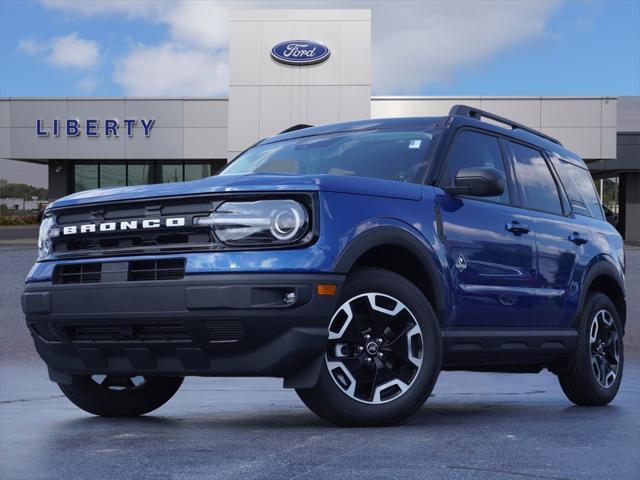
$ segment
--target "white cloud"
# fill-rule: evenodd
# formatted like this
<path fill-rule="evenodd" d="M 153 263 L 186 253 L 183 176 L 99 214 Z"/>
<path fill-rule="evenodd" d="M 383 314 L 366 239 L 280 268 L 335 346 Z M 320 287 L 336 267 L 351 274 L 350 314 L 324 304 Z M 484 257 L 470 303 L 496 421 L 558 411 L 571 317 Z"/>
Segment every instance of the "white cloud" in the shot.
<path fill-rule="evenodd" d="M 69 14 L 90 17 L 95 17 L 111 15 L 115 16 L 120 15 L 124 15 L 131 19 L 136 18 L 152 18 L 164 10 L 169 2 L 165 1 L 139 0 L 93 0 L 89 1 L 69 0 L 41 0 L 42 5 L 51 9 L 64 12 Z"/>
<path fill-rule="evenodd" d="M 77 83 L 79 89 L 86 93 L 90 93 L 96 90 L 96 89 L 101 83 L 100 79 L 93 74 L 89 74 L 81 78 Z"/>
<path fill-rule="evenodd" d="M 457 74 L 463 75 L 470 67 L 480 66 L 496 58 L 501 53 L 522 45 L 545 38 L 547 21 L 556 6 L 556 2 L 512 2 L 496 1 L 416 2 L 398 1 L 393 3 L 384 3 L 374 6 L 372 15 L 373 59 L 373 78 L 375 90 L 379 93 L 413 93 L 421 86 L 450 80 Z"/>
<path fill-rule="evenodd" d="M 305 8 L 370 8 L 372 12 L 372 77 L 374 94 L 413 94 L 434 84 L 444 83 L 496 59 L 500 54 L 532 42 L 546 41 L 554 35 L 548 31 L 547 21 L 557 6 L 556 1 L 444 1 L 311 0 L 303 4 Z M 158 2 L 136 1 L 108 1 L 78 2 L 74 0 L 42 0 L 46 6 L 71 15 L 92 16 L 121 16 L 128 19 L 139 19 L 167 26 L 168 38 L 160 45 L 134 48 L 119 60 L 114 79 L 125 88 L 125 94 L 151 95 L 161 91 L 173 96 L 195 87 L 194 96 L 209 90 L 224 94 L 227 85 L 219 85 L 220 78 L 226 78 L 226 54 L 228 38 L 228 10 L 232 8 L 292 8 L 292 3 L 284 1 L 263 2 L 257 1 L 168 1 Z M 170 65 L 191 65 L 194 58 L 214 63 L 203 65 L 193 64 L 194 72 L 173 72 L 161 65 L 153 65 L 152 60 L 160 57 Z M 135 67 L 144 64 L 154 71 L 167 71 L 168 79 L 149 79 L 143 83 L 131 82 L 128 78 L 152 77 Z M 198 76 L 205 70 L 211 77 Z"/>
<path fill-rule="evenodd" d="M 71 15 L 89 17 L 122 16 L 130 20 L 137 19 L 143 19 L 156 23 L 165 24 L 174 40 L 178 42 L 183 42 L 200 48 L 215 49 L 226 47 L 228 40 L 228 8 L 257 4 L 261 3 L 255 2 L 244 3 L 204 0 L 183 0 L 179 1 L 171 0 L 157 2 L 144 0 L 113 1 L 109 0 L 94 0 L 90 2 L 80 2 L 76 0 L 41 0 L 44 6 Z"/>
<path fill-rule="evenodd" d="M 228 72 L 226 64 L 226 52 L 222 53 L 186 50 L 167 43 L 161 45 L 148 47 L 143 45 L 138 45 L 126 56 L 118 62 L 113 77 L 114 82 L 121 85 L 127 95 L 140 96 L 211 96 L 220 95 L 226 92 L 228 83 Z"/>
<path fill-rule="evenodd" d="M 20 41 L 18 45 L 18 51 L 43 58 L 46 62 L 59 68 L 67 68 L 75 70 L 77 74 L 84 73 L 85 75 L 77 81 L 78 88 L 86 93 L 93 93 L 101 82 L 95 74 L 95 69 L 101 61 L 99 48 L 96 41 L 80 38 L 76 32 L 67 35 L 54 38 L 46 42 L 39 42 L 31 38 Z"/>
<path fill-rule="evenodd" d="M 100 54 L 97 42 L 90 40 L 80 38 L 77 33 L 72 33 L 67 35 L 54 38 L 51 42 L 49 54 L 47 58 L 48 62 L 58 67 L 70 67 L 84 69 L 93 67 L 99 63 Z"/>
<path fill-rule="evenodd" d="M 44 52 L 46 50 L 46 46 L 40 43 L 33 39 L 24 39 L 19 42 L 18 46 L 18 50 L 25 53 L 32 55 L 37 55 Z"/>
<path fill-rule="evenodd" d="M 228 10 L 225 4 L 210 2 L 183 1 L 178 3 L 166 12 L 163 21 L 168 24 L 171 35 L 176 41 L 186 43 L 203 49 L 215 49 L 226 48 L 228 44 Z"/>

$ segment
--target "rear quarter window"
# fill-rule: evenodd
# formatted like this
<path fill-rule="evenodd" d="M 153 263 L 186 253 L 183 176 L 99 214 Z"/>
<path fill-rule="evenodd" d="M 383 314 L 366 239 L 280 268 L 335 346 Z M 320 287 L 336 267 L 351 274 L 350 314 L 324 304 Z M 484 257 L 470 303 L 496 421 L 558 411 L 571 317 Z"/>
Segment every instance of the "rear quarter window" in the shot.
<path fill-rule="evenodd" d="M 604 219 L 600 200 L 597 194 L 590 172 L 586 169 L 580 167 L 559 158 L 554 154 L 550 154 L 553 165 L 557 172 L 568 196 L 574 211 L 578 214 L 599 219 Z"/>

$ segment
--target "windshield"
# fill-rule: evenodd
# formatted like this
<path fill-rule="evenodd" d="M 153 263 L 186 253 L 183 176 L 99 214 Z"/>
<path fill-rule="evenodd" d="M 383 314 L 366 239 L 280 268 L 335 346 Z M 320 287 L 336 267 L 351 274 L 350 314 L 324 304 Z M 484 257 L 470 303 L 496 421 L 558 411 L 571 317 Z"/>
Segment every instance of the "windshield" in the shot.
<path fill-rule="evenodd" d="M 222 175 L 260 173 L 292 174 L 303 175 L 323 174 L 360 176 L 414 183 L 422 182 L 430 161 L 433 139 L 440 130 L 432 129 L 428 130 L 389 129 L 338 133 L 293 139 L 254 147 L 242 154 L 221 172 Z"/>

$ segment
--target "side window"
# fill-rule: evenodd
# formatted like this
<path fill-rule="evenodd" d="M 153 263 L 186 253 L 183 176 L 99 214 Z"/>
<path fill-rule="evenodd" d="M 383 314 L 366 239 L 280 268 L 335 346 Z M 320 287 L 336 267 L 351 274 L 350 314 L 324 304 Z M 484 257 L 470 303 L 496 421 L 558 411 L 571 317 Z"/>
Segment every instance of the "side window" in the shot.
<path fill-rule="evenodd" d="M 593 217 L 599 219 L 603 219 L 603 214 L 599 199 L 594 186 L 592 178 L 588 170 L 579 167 L 563 160 L 552 154 L 551 159 L 569 198 L 575 213 Z"/>
<path fill-rule="evenodd" d="M 516 175 L 524 190 L 526 206 L 533 209 L 553 213 L 562 214 L 562 209 L 560 197 L 556 183 L 548 166 L 541 153 L 537 150 L 514 143 L 510 143 L 515 156 L 515 163 Z"/>
<path fill-rule="evenodd" d="M 447 157 L 445 169 L 441 177 L 440 182 L 440 186 L 455 186 L 455 179 L 456 175 L 460 169 L 470 167 L 489 167 L 494 168 L 500 172 L 505 180 L 505 186 L 507 183 L 504 162 L 502 157 L 498 139 L 496 137 L 472 131 L 465 131 L 459 133 L 455 136 Z M 509 203 L 508 187 L 502 195 L 493 197 L 481 197 L 485 200 L 507 204 Z"/>

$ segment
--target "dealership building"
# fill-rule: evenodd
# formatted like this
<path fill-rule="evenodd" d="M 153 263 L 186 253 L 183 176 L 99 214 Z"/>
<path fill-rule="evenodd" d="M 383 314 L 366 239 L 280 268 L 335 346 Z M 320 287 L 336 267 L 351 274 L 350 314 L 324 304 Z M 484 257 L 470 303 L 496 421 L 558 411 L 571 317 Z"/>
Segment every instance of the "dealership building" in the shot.
<path fill-rule="evenodd" d="M 90 188 L 192 180 L 212 175 L 240 152 L 262 138 L 268 137 L 296 124 L 319 124 L 371 118 L 446 115 L 453 104 L 464 104 L 510 118 L 558 139 L 568 148 L 582 156 L 588 164 L 607 207 L 619 216 L 618 227 L 627 240 L 640 242 L 640 97 L 487 97 L 371 96 L 371 14 L 369 10 L 239 10 L 231 12 L 229 36 L 229 98 L 57 98 L 0 98 L 0 158 L 47 164 L 49 171 L 49 191 L 52 199 Z"/>

